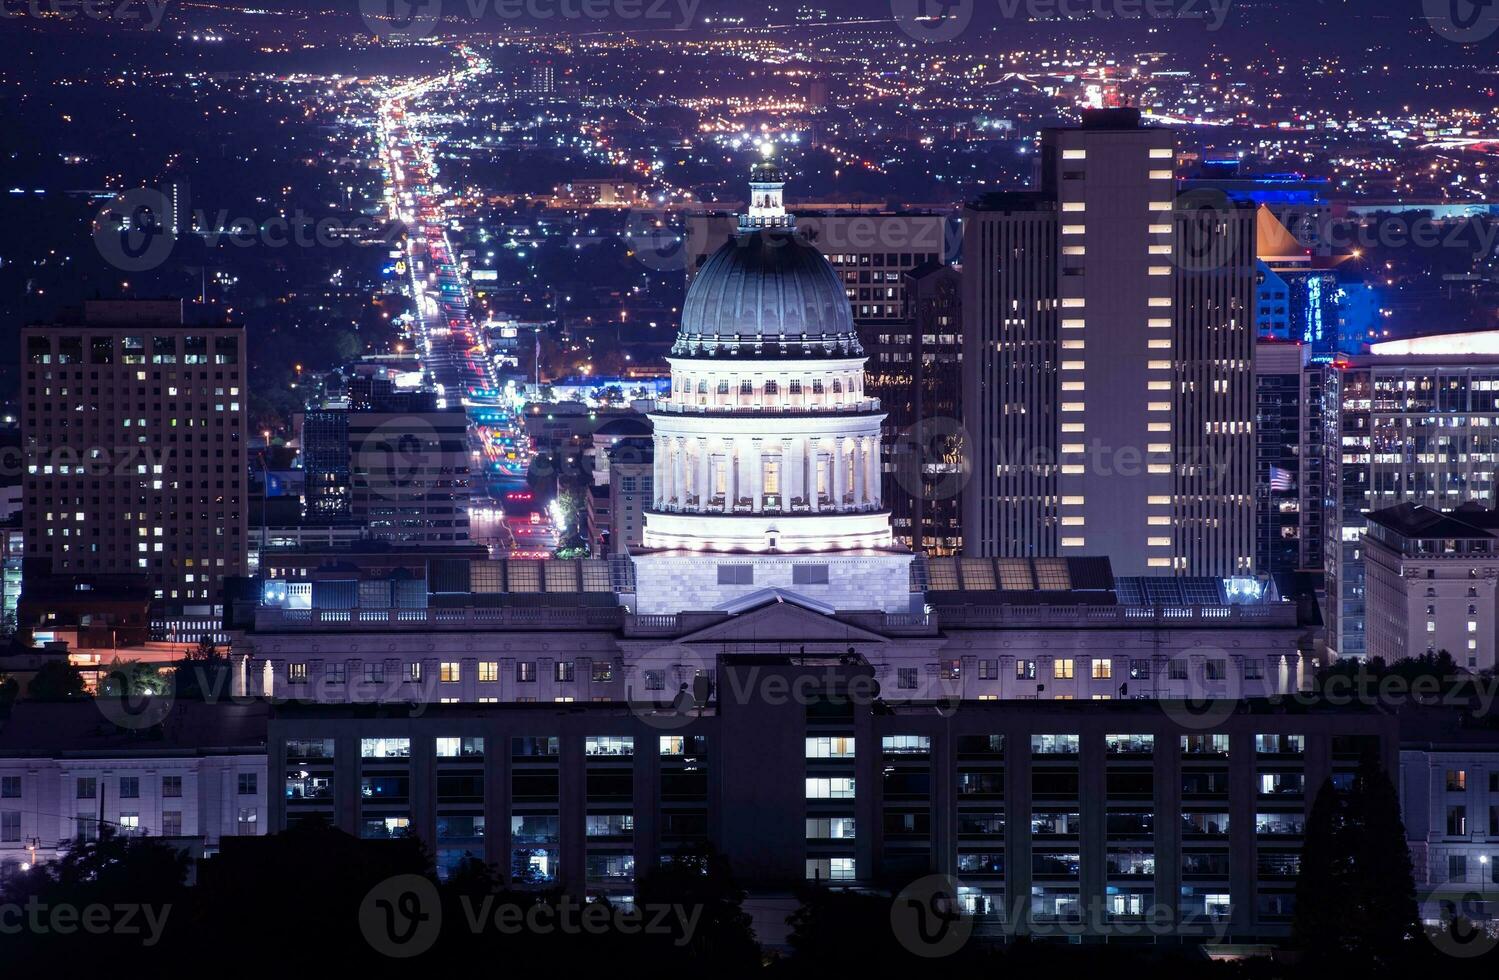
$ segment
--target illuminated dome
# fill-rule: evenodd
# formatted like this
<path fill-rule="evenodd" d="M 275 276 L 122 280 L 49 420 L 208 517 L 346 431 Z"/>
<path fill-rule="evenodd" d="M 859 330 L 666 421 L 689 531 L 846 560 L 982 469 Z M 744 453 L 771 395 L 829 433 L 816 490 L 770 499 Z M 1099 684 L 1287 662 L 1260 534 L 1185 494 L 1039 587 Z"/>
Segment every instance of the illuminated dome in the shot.
<path fill-rule="evenodd" d="M 864 361 L 844 287 L 828 261 L 796 229 L 782 202 L 783 171 L 763 162 L 752 170 L 750 208 L 740 219 L 738 235 L 710 258 L 694 280 L 685 304 L 681 332 L 668 360 L 672 370 L 671 390 L 651 411 L 654 450 L 653 503 L 646 513 L 643 542 L 646 549 L 741 553 L 831 553 L 889 549 L 893 538 L 881 491 L 880 434 L 885 412 L 865 391 Z"/>
<path fill-rule="evenodd" d="M 843 284 L 824 256 L 792 227 L 744 229 L 715 253 L 697 275 L 685 300 L 680 333 L 671 353 L 674 357 L 821 358 L 864 358 Z"/>

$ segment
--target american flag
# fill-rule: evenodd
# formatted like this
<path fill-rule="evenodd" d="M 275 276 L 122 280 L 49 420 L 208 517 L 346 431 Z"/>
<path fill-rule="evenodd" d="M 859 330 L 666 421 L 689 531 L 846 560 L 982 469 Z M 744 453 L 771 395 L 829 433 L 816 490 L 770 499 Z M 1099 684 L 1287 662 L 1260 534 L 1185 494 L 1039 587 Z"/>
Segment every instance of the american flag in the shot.
<path fill-rule="evenodd" d="M 1273 465 L 1269 467 L 1270 480 L 1270 487 L 1271 491 L 1286 492 L 1295 490 L 1295 478 L 1291 471 Z"/>

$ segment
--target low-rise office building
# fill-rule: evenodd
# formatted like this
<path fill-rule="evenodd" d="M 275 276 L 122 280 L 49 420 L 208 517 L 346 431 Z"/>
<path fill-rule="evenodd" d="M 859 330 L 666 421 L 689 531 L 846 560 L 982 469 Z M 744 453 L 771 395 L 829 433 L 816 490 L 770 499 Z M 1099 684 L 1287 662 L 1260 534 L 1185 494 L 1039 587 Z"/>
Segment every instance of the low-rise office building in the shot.
<path fill-rule="evenodd" d="M 1499 731 L 1466 711 L 1449 708 L 1403 712 L 1399 787 L 1402 813 L 1423 920 L 1437 923 L 1458 913 L 1474 921 L 1494 919 L 1494 901 L 1499 900 Z"/>
<path fill-rule="evenodd" d="M 1499 632 L 1496 586 L 1499 574 L 1499 513 L 1478 504 L 1466 504 L 1449 513 L 1416 504 L 1405 503 L 1369 513 L 1363 543 L 1366 584 L 1366 636 L 1369 656 L 1383 658 L 1387 663 L 1446 650 L 1457 664 L 1471 670 L 1492 670 L 1496 664 L 1496 636 Z"/>
<path fill-rule="evenodd" d="M 471 855 L 501 867 L 513 883 L 553 885 L 581 894 L 629 896 L 637 876 L 682 849 L 709 843 L 727 856 L 738 880 L 753 894 L 783 894 L 803 881 L 893 889 L 934 871 L 956 877 L 965 906 L 991 931 L 1046 934 L 1061 929 L 1107 935 L 1150 920 L 1153 935 L 1171 937 L 1266 937 L 1287 935 L 1309 803 L 1324 780 L 1350 778 L 1364 752 L 1375 751 L 1392 773 L 1398 760 L 1395 717 L 1376 709 L 1272 706 L 1258 701 L 1205 717 L 1155 702 L 893 704 L 867 664 L 841 653 L 802 657 L 743 657 L 722 668 L 716 704 L 706 709 L 681 699 L 617 704 L 400 707 L 300 706 L 279 710 L 271 722 L 270 768 L 287 783 L 272 805 L 274 829 L 316 815 L 365 838 L 413 832 L 433 846 L 441 870 Z"/>
<path fill-rule="evenodd" d="M 167 838 L 196 853 L 210 853 L 224 836 L 264 834 L 271 792 L 266 777 L 266 738 L 268 707 L 264 704 L 174 704 L 148 733 L 149 715 L 129 715 L 116 702 L 85 700 L 61 703 L 19 702 L 0 731 L 0 879 L 33 863 L 59 857 L 77 838 L 96 839 L 103 827 L 125 834 Z"/>

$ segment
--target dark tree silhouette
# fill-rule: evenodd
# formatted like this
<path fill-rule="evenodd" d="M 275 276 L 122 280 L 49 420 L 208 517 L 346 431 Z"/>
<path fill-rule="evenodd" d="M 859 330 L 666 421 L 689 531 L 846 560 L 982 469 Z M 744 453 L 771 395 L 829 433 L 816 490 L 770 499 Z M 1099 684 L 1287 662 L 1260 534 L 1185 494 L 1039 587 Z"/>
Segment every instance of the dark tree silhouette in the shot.
<path fill-rule="evenodd" d="M 218 649 L 211 637 L 204 634 L 189 655 L 188 659 L 199 661 L 213 661 L 221 659 Z"/>
<path fill-rule="evenodd" d="M 27 687 L 27 698 L 39 701 L 53 701 L 68 700 L 84 696 L 85 686 L 82 678 L 78 671 L 64 660 L 59 659 L 47 661 L 32 678 Z"/>
<path fill-rule="evenodd" d="M 1328 779 L 1319 790 L 1308 824 L 1299 878 L 1294 926 L 1295 939 L 1311 971 L 1324 968 L 1381 973 L 1396 970 L 1414 954 L 1414 941 L 1419 934 L 1414 879 L 1394 787 L 1374 754 L 1365 755 L 1347 793 L 1339 793 Z"/>
<path fill-rule="evenodd" d="M 20 690 L 19 682 L 13 677 L 0 677 L 0 719 L 4 719 L 9 717 L 12 706 L 19 696 Z"/>
<path fill-rule="evenodd" d="M 731 970 L 757 967 L 760 960 L 760 951 L 752 929 L 751 917 L 741 908 L 746 894 L 735 881 L 727 858 L 709 846 L 703 846 L 674 855 L 670 862 L 640 877 L 637 883 L 637 902 L 646 905 L 682 905 L 697 911 L 698 917 L 689 935 L 674 931 L 665 949 L 678 957 L 712 965 L 717 970 Z M 673 921 L 674 929 L 682 924 Z"/>
<path fill-rule="evenodd" d="M 189 858 L 158 839 L 126 836 L 105 826 L 96 840 L 76 840 L 60 859 L 40 863 L 6 882 L 0 893 L 0 903 L 42 910 L 34 920 L 28 916 L 26 927 L 10 933 L 0 947 L 0 956 L 12 969 L 27 963 L 52 965 L 66 960 L 70 970 L 100 969 L 141 955 L 145 943 L 165 947 L 181 933 Z M 84 930 L 76 923 L 70 931 L 58 915 L 98 916 L 109 928 Z"/>

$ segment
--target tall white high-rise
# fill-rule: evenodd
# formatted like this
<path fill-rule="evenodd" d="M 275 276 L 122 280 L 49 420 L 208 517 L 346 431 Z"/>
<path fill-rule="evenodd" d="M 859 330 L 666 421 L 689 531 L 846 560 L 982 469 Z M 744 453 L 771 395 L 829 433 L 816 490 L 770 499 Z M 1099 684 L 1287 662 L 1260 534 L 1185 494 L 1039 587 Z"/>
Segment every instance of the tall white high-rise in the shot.
<path fill-rule="evenodd" d="M 1136 109 L 1087 111 L 1082 126 L 1044 133 L 1040 191 L 988 195 L 965 210 L 964 341 L 964 415 L 972 472 L 965 498 L 964 551 L 977 556 L 1109 556 L 1116 574 L 1242 575 L 1253 571 L 1254 213 L 1221 199 L 1179 202 L 1175 196 L 1173 136 L 1169 130 L 1142 126 Z"/>

